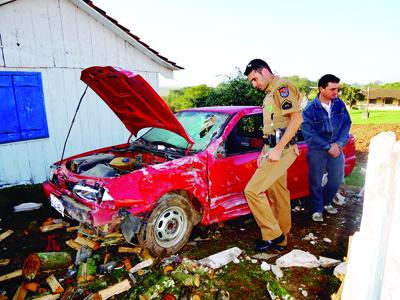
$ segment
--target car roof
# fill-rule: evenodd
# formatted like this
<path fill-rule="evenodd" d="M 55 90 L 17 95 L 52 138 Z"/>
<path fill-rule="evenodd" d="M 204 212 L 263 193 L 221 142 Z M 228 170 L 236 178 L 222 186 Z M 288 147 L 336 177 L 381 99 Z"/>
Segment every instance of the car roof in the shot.
<path fill-rule="evenodd" d="M 246 111 L 248 113 L 259 111 L 262 108 L 259 106 L 212 106 L 210 107 L 204 107 L 192 108 L 181 110 L 182 111 L 197 111 L 212 112 L 230 114 L 235 114 L 242 111 Z"/>

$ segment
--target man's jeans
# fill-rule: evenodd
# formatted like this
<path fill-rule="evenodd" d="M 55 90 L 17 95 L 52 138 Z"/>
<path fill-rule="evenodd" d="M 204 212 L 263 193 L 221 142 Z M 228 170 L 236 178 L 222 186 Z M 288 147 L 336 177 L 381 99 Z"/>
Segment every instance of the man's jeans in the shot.
<path fill-rule="evenodd" d="M 313 212 L 323 212 L 324 206 L 331 204 L 344 178 L 344 156 L 342 152 L 338 157 L 334 158 L 326 151 L 312 150 L 307 153 L 307 157 L 309 166 L 309 183 L 310 195 L 313 206 Z M 321 186 L 322 179 L 325 171 L 328 173 L 328 180 L 325 186 Z"/>

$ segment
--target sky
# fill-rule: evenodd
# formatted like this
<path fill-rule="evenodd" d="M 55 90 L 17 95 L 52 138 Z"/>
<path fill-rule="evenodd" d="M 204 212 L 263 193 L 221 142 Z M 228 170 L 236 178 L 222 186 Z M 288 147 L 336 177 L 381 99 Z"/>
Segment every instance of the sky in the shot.
<path fill-rule="evenodd" d="M 160 74 L 160 87 L 169 86 L 178 87 L 204 84 L 215 86 L 228 76 L 237 74 L 237 68 L 243 71 L 247 63 L 254 58 L 263 58 L 277 75 L 286 76 L 297 75 L 312 80 L 316 80 L 326 73 L 331 73 L 341 78 L 342 82 L 365 84 L 378 81 L 385 83 L 400 81 L 400 0 L 339 0 L 335 1 L 313 0 L 187 0 L 93 0 L 93 3 L 136 35 L 143 41 L 162 55 L 186 69 L 174 72 L 174 79 L 166 79 Z"/>

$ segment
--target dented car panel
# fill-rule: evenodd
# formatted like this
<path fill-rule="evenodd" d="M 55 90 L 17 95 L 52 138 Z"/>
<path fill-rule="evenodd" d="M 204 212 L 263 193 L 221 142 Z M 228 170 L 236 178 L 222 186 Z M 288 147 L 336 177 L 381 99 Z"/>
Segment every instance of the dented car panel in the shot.
<path fill-rule="evenodd" d="M 188 240 L 193 225 L 198 223 L 206 225 L 227 220 L 250 213 L 243 191 L 256 168 L 256 160 L 263 146 L 262 129 L 262 109 L 258 107 L 211 107 L 187 109 L 174 115 L 149 85 L 131 72 L 109 67 L 95 67 L 83 71 L 82 77 L 103 99 L 120 118 L 132 133 L 137 133 L 141 128 L 154 127 L 140 137 L 123 144 L 91 151 L 65 159 L 53 165 L 49 180 L 42 185 L 46 196 L 60 213 L 93 227 L 108 226 L 116 229 L 120 223 L 126 240 L 137 234 L 138 241 L 154 254 L 173 253 L 179 250 Z M 299 132 L 299 156 L 288 171 L 288 185 L 292 199 L 308 196 L 308 169 L 306 157 L 307 147 Z M 355 142 L 352 135 L 343 150 L 345 155 L 345 176 L 351 172 L 355 164 Z M 150 105 L 151 111 L 143 113 Z"/>

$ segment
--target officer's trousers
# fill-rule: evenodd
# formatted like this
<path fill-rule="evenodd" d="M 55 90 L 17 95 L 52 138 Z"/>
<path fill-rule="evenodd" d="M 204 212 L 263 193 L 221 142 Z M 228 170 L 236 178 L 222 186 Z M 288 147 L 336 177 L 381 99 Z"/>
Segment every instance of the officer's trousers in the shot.
<path fill-rule="evenodd" d="M 251 211 L 257 223 L 260 228 L 263 240 L 271 240 L 278 237 L 283 233 L 286 237 L 289 232 L 291 227 L 291 216 L 290 193 L 287 187 L 287 170 L 297 157 L 297 146 L 292 146 L 283 150 L 281 159 L 279 161 L 271 162 L 264 160 L 256 170 L 246 187 L 244 193 Z M 280 245 L 286 245 L 287 239 Z"/>

